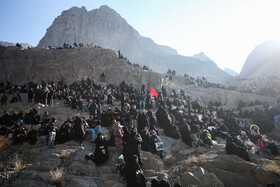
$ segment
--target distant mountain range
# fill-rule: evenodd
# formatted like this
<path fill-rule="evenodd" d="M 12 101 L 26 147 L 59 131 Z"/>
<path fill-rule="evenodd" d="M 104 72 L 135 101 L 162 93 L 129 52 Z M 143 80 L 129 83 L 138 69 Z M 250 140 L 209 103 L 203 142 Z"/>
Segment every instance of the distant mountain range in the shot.
<path fill-rule="evenodd" d="M 10 42 L 0 41 L 0 45 L 3 46 L 7 47 L 8 46 L 16 46 L 16 43 Z M 25 43 L 19 43 L 23 48 L 27 49 L 28 47 L 30 48 L 34 47 L 30 45 L 31 44 Z"/>
<path fill-rule="evenodd" d="M 250 54 L 247 58 L 245 64 L 244 64 L 240 74 L 240 78 L 247 78 L 258 77 L 263 78 L 269 76 L 280 76 L 280 70 L 279 72 L 280 64 L 280 41 L 276 40 L 271 40 L 273 41 L 267 41 L 262 44 L 258 45 Z"/>
<path fill-rule="evenodd" d="M 234 77 L 239 75 L 240 74 L 235 71 L 229 68 L 224 68 L 224 71 L 233 76 L 234 76 Z"/>
<path fill-rule="evenodd" d="M 118 50 L 130 60 L 139 64 L 148 66 L 152 70 L 160 72 L 167 72 L 168 68 L 173 69 L 180 74 L 188 74 L 195 77 L 206 77 L 209 81 L 216 82 L 220 82 L 224 80 L 232 78 L 232 76 L 222 70 L 211 60 L 203 54 L 197 55 L 199 56 L 190 57 L 179 55 L 176 50 L 167 46 L 159 45 L 149 38 L 141 36 L 133 27 L 128 24 L 126 20 L 121 17 L 117 12 L 105 5 L 95 10 L 87 11 L 84 6 L 83 8 L 74 7 L 65 11 L 53 21 L 53 23 L 47 30 L 46 35 L 39 41 L 38 48 L 50 46 L 57 47 L 63 46 L 64 43 L 72 44 L 77 43 L 83 43 L 84 45 L 93 44 L 110 49 Z"/>

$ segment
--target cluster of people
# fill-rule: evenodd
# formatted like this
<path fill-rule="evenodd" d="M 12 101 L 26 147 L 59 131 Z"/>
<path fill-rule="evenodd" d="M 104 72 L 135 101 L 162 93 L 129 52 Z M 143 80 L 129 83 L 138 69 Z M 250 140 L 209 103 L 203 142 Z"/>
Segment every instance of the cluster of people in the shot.
<path fill-rule="evenodd" d="M 168 97 L 164 86 L 160 89 L 156 88 L 157 96 L 155 96 L 144 86 L 139 90 L 128 84 L 123 81 L 118 87 L 110 84 L 103 88 L 92 80 L 88 78 L 75 82 L 69 86 L 61 81 L 56 84 L 53 82 L 39 84 L 29 83 L 24 87 L 28 98 L 28 102 L 40 103 L 51 106 L 54 99 L 60 99 L 64 100 L 65 106 L 80 110 L 88 110 L 89 114 L 89 118 L 81 117 L 68 118 L 60 127 L 56 124 L 56 119 L 50 117 L 47 111 L 41 117 L 36 109 L 27 109 L 24 115 L 22 111 L 17 113 L 11 112 L 9 113 L 5 112 L 1 118 L 3 126 L 0 130 L 1 134 L 11 134 L 16 144 L 32 139 L 30 133 L 26 133 L 23 123 L 37 125 L 32 127 L 33 135 L 46 136 L 47 144 L 51 148 L 56 144 L 64 143 L 70 140 L 76 140 L 81 145 L 87 135 L 91 135 L 91 142 L 96 144 L 94 152 L 85 156 L 86 159 L 91 159 L 98 165 L 104 164 L 109 158 L 108 146 L 112 146 L 116 147 L 118 154 L 117 172 L 121 174 L 121 180 L 126 180 L 128 186 L 144 185 L 146 179 L 141 171 L 142 162 L 139 150 L 148 151 L 163 158 L 164 145 L 158 134 L 158 128 L 163 129 L 166 136 L 180 140 L 191 147 L 206 146 L 212 147 L 216 141 L 216 137 L 227 138 L 227 152 L 230 154 L 237 154 L 246 159 L 242 154 L 246 155 L 247 151 L 254 150 L 255 153 L 262 151 L 270 155 L 277 155 L 278 151 L 274 143 L 268 140 L 266 136 L 259 133 L 259 128 L 255 125 L 250 126 L 244 121 L 240 121 L 231 113 L 211 104 L 206 107 L 202 107 L 198 100 L 193 100 L 181 90 L 179 94 L 173 89 Z M 101 126 L 109 129 L 109 137 L 104 137 Z M 117 107 L 113 108 L 113 103 L 120 100 L 121 109 Z M 11 131 L 5 130 L 5 125 L 12 126 Z M 241 148 L 233 150 L 234 146 Z M 110 107 L 105 109 L 105 105 Z M 249 140 L 252 140 L 252 145 Z"/>

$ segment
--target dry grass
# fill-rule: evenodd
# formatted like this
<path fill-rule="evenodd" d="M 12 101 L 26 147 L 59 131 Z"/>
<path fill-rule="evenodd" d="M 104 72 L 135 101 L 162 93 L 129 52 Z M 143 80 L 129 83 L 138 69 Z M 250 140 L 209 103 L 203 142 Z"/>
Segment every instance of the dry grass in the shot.
<path fill-rule="evenodd" d="M 264 167 L 264 168 L 271 172 L 276 174 L 280 176 L 280 165 L 278 165 L 275 163 L 268 163 L 262 166 Z"/>
<path fill-rule="evenodd" d="M 59 169 L 54 170 L 56 171 L 50 171 L 50 182 L 55 183 L 60 183 L 64 176 L 64 174 L 63 170 Z"/>
<path fill-rule="evenodd" d="M 59 157 L 63 159 L 70 159 L 71 157 L 71 153 L 65 150 L 63 150 L 60 155 Z"/>
<path fill-rule="evenodd" d="M 18 171 L 24 168 L 24 166 L 21 159 L 18 158 L 18 155 L 16 155 L 15 160 L 13 164 L 16 171 Z"/>
<path fill-rule="evenodd" d="M 199 163 L 198 162 L 198 160 L 196 156 L 193 156 L 191 157 L 184 161 L 186 162 L 184 164 L 188 165 L 193 164 Z"/>

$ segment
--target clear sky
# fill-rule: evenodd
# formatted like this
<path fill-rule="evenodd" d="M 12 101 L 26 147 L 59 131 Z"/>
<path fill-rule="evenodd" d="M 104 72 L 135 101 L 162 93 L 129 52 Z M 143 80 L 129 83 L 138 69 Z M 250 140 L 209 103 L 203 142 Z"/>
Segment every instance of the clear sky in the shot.
<path fill-rule="evenodd" d="M 221 68 L 227 67 L 239 72 L 249 54 L 257 45 L 269 40 L 276 39 L 280 39 L 280 0 L 0 0 L 0 41 L 27 43 L 36 46 L 56 17 L 60 15 L 63 10 L 67 10 L 73 6 L 84 6 L 89 10 L 95 9 L 105 4 L 117 11 L 123 17 L 143 36 L 149 37 L 159 44 L 167 45 L 176 49 L 182 55 L 191 56 L 197 53 L 203 52 L 208 56 Z"/>

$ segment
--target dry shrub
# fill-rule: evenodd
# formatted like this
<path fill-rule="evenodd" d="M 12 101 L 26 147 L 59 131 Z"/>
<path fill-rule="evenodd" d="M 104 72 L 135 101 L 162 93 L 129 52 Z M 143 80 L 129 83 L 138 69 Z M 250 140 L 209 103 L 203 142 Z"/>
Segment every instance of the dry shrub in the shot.
<path fill-rule="evenodd" d="M 24 168 L 24 166 L 21 159 L 18 158 L 18 155 L 16 155 L 15 160 L 13 164 L 15 168 L 16 171 L 18 171 Z"/>
<path fill-rule="evenodd" d="M 50 182 L 55 183 L 60 183 L 64 176 L 64 174 L 63 170 L 59 169 L 54 170 L 56 171 L 50 171 Z"/>
<path fill-rule="evenodd" d="M 198 163 L 198 161 L 197 157 L 193 156 L 189 158 L 185 161 L 186 162 L 183 164 L 188 164 L 186 165 Z"/>
<path fill-rule="evenodd" d="M 60 155 L 59 157 L 63 159 L 70 159 L 71 157 L 71 153 L 65 150 L 63 150 Z"/>
<path fill-rule="evenodd" d="M 268 163 L 262 166 L 264 167 L 264 168 L 271 172 L 276 174 L 280 176 L 280 166 L 275 163 Z"/>

